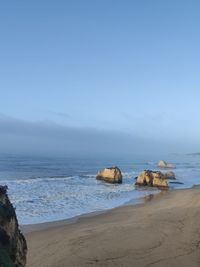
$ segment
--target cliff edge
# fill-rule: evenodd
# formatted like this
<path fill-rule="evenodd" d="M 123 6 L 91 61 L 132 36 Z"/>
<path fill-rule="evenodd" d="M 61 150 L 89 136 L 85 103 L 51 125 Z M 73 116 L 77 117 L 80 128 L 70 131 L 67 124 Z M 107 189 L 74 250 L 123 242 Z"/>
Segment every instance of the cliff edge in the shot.
<path fill-rule="evenodd" d="M 27 246 L 26 241 L 23 235 L 19 229 L 18 221 L 16 215 L 15 210 L 8 197 L 7 192 L 7 186 L 0 186 L 0 267 L 24 267 L 26 263 Z"/>

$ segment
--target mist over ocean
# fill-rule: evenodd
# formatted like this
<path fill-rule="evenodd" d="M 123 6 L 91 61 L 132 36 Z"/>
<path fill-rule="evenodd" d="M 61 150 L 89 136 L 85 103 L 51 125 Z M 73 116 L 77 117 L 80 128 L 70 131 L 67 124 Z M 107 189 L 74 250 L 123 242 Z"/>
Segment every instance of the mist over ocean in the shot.
<path fill-rule="evenodd" d="M 188 156 L 175 156 L 175 155 L 148 157 L 150 156 L 108 157 L 81 157 L 77 158 L 73 157 L 55 157 L 0 155 L 0 184 L 9 186 L 8 194 L 15 207 L 20 224 L 32 224 L 69 218 L 91 212 L 104 210 L 119 206 L 131 201 L 137 204 L 141 197 L 151 194 L 158 193 L 159 189 L 143 188 L 135 188 L 134 183 L 134 179 L 140 171 L 147 169 L 158 170 L 157 163 L 159 159 L 164 159 L 177 165 L 174 171 L 177 177 L 177 181 L 184 184 L 176 184 L 170 183 L 171 188 L 187 188 L 200 183 L 200 157 Z M 123 176 L 123 184 L 119 185 L 108 184 L 100 181 L 96 181 L 95 174 L 99 169 L 116 165 L 121 169 Z"/>

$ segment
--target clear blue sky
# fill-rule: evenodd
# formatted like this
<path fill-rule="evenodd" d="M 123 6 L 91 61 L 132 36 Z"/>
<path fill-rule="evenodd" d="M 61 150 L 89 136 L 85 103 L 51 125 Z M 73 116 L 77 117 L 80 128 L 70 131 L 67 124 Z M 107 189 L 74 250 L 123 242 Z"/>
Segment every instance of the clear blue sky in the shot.
<path fill-rule="evenodd" d="M 154 0 L 123 0 L 89 0 L 69 1 L 53 0 L 15 1 L 7 0 L 0 3 L 0 129 L 1 133 L 0 150 L 18 151 L 25 137 L 24 148 L 31 149 L 31 142 L 36 149 L 44 144 L 44 136 L 52 136 L 44 147 L 44 152 L 51 147 L 50 151 L 63 151 L 59 135 L 62 135 L 62 144 L 71 152 L 84 134 L 85 138 L 79 145 L 84 147 L 82 151 L 99 149 L 97 142 L 101 148 L 105 140 L 113 147 L 120 142 L 123 150 L 135 148 L 145 150 L 149 143 L 156 144 L 167 144 L 162 149 L 173 152 L 200 150 L 200 127 L 198 122 L 200 115 L 199 103 L 200 99 L 200 32 L 200 1 L 170 0 L 166 1 Z M 108 142 L 108 140 L 117 138 L 115 142 Z M 139 139 L 139 147 L 134 144 Z M 92 142 L 90 136 L 92 132 Z"/>

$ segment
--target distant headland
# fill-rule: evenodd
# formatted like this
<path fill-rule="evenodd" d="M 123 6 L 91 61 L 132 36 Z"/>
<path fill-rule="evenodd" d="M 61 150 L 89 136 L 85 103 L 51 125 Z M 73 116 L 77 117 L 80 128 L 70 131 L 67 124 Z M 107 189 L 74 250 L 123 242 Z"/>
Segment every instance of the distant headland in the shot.
<path fill-rule="evenodd" d="M 195 152 L 197 153 L 189 153 L 185 155 L 189 156 L 200 156 L 200 152 Z"/>

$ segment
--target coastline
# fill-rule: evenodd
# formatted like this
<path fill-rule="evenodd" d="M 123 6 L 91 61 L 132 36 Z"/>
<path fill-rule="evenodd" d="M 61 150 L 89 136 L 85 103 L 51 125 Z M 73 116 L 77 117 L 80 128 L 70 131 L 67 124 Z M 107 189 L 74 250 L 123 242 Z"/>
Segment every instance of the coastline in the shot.
<path fill-rule="evenodd" d="M 102 210 L 85 213 L 75 216 L 71 218 L 62 219 L 62 220 L 49 221 L 41 223 L 20 225 L 20 227 L 21 231 L 25 234 L 31 233 L 36 231 L 45 230 L 47 229 L 70 224 L 76 223 L 83 218 L 88 218 L 96 216 L 103 214 L 105 214 L 113 210 L 124 207 L 135 205 L 133 206 L 145 204 L 148 201 L 150 201 L 157 196 L 157 197 L 161 197 L 164 194 L 172 190 L 185 190 L 183 189 L 169 189 L 167 190 L 161 190 L 160 192 L 154 193 L 149 193 L 149 195 L 138 198 L 139 199 L 130 200 L 121 205 L 115 207 Z M 193 188 L 192 186 L 190 189 Z"/>
<path fill-rule="evenodd" d="M 34 229 L 25 233 L 28 243 L 29 249 L 27 267 L 32 267 L 36 266 L 47 267 L 52 266 L 56 267 L 75 266 L 147 266 L 199 266 L 200 258 L 199 254 L 200 234 L 199 218 L 200 216 L 200 186 L 195 186 L 188 189 L 183 189 L 164 191 L 153 196 L 145 197 L 144 203 L 121 206 L 104 212 L 99 214 L 88 214 L 72 220 L 66 220 L 39 225 Z"/>
<path fill-rule="evenodd" d="M 106 209 L 102 210 L 85 213 L 69 218 L 59 220 L 43 222 L 42 223 L 30 224 L 24 224 L 26 225 L 21 224 L 20 227 L 21 231 L 25 234 L 31 233 L 36 231 L 45 230 L 47 229 L 70 224 L 76 223 L 83 218 L 87 218 L 97 216 L 103 214 L 105 214 L 113 210 L 124 207 L 128 206 L 132 206 L 142 205 L 149 201 L 153 200 L 155 198 L 159 198 L 166 194 L 167 194 L 172 191 L 181 190 L 190 190 L 196 187 L 200 187 L 200 185 L 195 185 L 189 188 L 172 188 L 159 191 L 161 192 L 153 193 L 149 193 L 149 195 L 144 196 L 137 199 L 132 200 L 134 199 L 128 201 L 123 204 L 116 207 Z"/>

